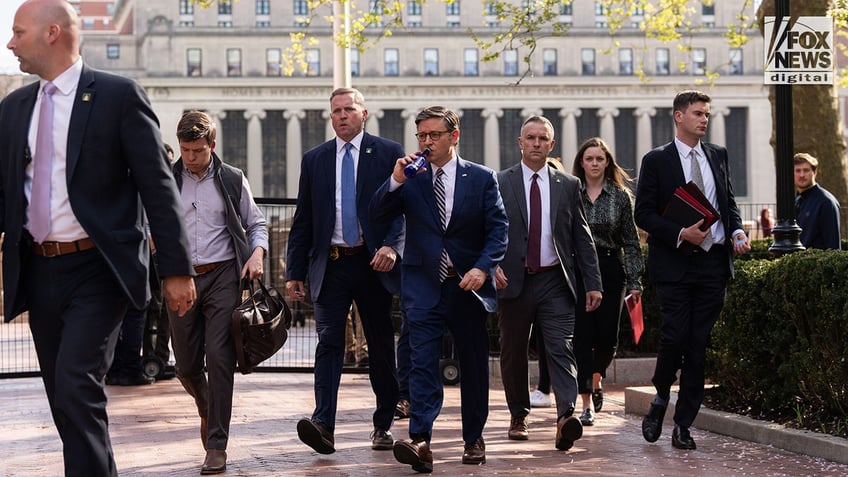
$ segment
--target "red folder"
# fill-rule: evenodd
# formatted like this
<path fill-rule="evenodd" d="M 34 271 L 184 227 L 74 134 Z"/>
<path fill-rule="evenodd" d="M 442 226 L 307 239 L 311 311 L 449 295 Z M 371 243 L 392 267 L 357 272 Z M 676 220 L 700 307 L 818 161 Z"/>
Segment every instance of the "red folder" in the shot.
<path fill-rule="evenodd" d="M 632 331 L 633 331 L 634 344 L 638 345 L 639 342 L 644 329 L 644 325 L 642 309 L 642 300 L 637 301 L 632 294 L 628 294 L 625 298 L 625 303 L 629 313 Z"/>
<path fill-rule="evenodd" d="M 691 181 L 684 186 L 681 186 L 676 189 L 671 199 L 664 209 L 662 215 L 667 218 L 684 227 L 689 227 L 703 218 L 704 222 L 700 228 L 706 230 L 720 219 L 720 215 L 696 185 Z"/>

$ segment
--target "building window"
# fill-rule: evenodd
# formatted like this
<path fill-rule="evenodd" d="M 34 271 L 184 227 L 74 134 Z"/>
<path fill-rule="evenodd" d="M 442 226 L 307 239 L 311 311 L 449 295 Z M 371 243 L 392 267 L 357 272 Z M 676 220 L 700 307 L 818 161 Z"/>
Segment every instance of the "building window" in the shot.
<path fill-rule="evenodd" d="M 232 15 L 232 0 L 218 0 L 218 15 Z"/>
<path fill-rule="evenodd" d="M 120 44 L 106 44 L 106 55 L 108 59 L 120 59 Z"/>
<path fill-rule="evenodd" d="M 731 48 L 729 51 L 729 65 L 728 70 L 730 75 L 744 75 L 743 64 L 743 50 L 740 48 Z"/>
<path fill-rule="evenodd" d="M 446 16 L 460 16 L 460 4 L 459 0 L 454 0 L 453 2 L 446 4 Z"/>
<path fill-rule="evenodd" d="M 702 5 L 702 15 L 705 16 L 714 16 L 715 14 L 715 3 L 708 5 L 705 3 L 703 4 Z"/>
<path fill-rule="evenodd" d="M 179 0 L 179 15 L 193 15 L 194 11 L 194 5 L 192 0 Z"/>
<path fill-rule="evenodd" d="M 266 76 L 273 77 L 278 77 L 282 76 L 282 72 L 281 63 L 282 60 L 281 49 L 278 48 L 266 49 Z"/>
<path fill-rule="evenodd" d="M 395 48 L 388 48 L 384 50 L 384 76 L 399 76 L 399 50 Z"/>
<path fill-rule="evenodd" d="M 320 49 L 305 49 L 305 60 L 307 64 L 307 69 L 306 76 L 320 76 Z"/>
<path fill-rule="evenodd" d="M 82 21 L 82 29 L 87 30 L 93 29 L 94 27 L 94 20 L 91 18 L 83 18 Z"/>
<path fill-rule="evenodd" d="M 656 69 L 656 75 L 670 75 L 670 57 L 668 48 L 658 48 L 655 55 Z"/>
<path fill-rule="evenodd" d="M 504 76 L 518 76 L 518 54 L 516 49 L 508 49 L 503 52 L 504 70 Z"/>
<path fill-rule="evenodd" d="M 309 21 L 308 17 L 309 13 L 308 0 L 294 0 L 293 6 L 294 22 L 294 26 L 299 27 L 303 27 L 308 26 Z"/>
<path fill-rule="evenodd" d="M 411 16 L 420 16 L 422 11 L 422 6 L 420 0 L 410 0 L 407 4 L 407 14 Z"/>
<path fill-rule="evenodd" d="M 571 16 L 573 15 L 573 11 L 572 4 L 570 3 L 561 2 L 560 5 L 559 9 L 559 13 L 560 15 Z"/>
<path fill-rule="evenodd" d="M 585 48 L 581 50 L 581 69 L 582 75 L 587 75 L 591 76 L 596 74 L 596 66 L 595 62 L 596 58 L 596 54 L 595 49 Z"/>
<path fill-rule="evenodd" d="M 484 5 L 484 14 L 487 16 L 493 16 L 497 15 L 498 12 L 496 6 L 498 5 L 493 1 L 491 0 L 487 0 Z"/>
<path fill-rule="evenodd" d="M 242 75 L 242 64 L 241 49 L 227 49 L 227 77 L 237 77 Z"/>
<path fill-rule="evenodd" d="M 476 76 L 479 74 L 478 63 L 478 59 L 479 54 L 477 49 L 464 49 L 464 76 Z"/>
<path fill-rule="evenodd" d="M 630 48 L 623 48 L 619 50 L 619 75 L 633 75 L 633 50 Z"/>
<path fill-rule="evenodd" d="M 543 49 L 543 76 L 556 76 L 558 72 L 557 61 L 557 51 L 554 49 Z"/>
<path fill-rule="evenodd" d="M 602 16 L 606 17 L 608 13 L 608 10 L 604 3 L 600 1 L 595 1 L 594 4 L 594 11 L 596 16 Z"/>
<path fill-rule="evenodd" d="M 706 72 L 706 49 L 702 48 L 693 48 L 692 53 L 692 71 L 693 75 L 704 75 Z"/>
<path fill-rule="evenodd" d="M 424 76 L 439 76 L 439 54 L 437 49 L 430 48 L 426 48 L 424 51 Z"/>
<path fill-rule="evenodd" d="M 351 74 L 354 78 L 360 76 L 360 54 L 359 50 L 355 49 L 350 49 L 350 60 Z"/>
<path fill-rule="evenodd" d="M 196 48 L 191 48 L 187 50 L 187 76 L 192 77 L 198 77 L 202 76 L 202 53 L 200 49 Z"/>
<path fill-rule="evenodd" d="M 258 28 L 267 28 L 271 26 L 270 21 L 266 20 L 261 20 L 257 19 L 256 21 L 256 25 L 254 25 Z"/>
<path fill-rule="evenodd" d="M 256 16 L 263 15 L 270 15 L 270 0 L 256 0 Z"/>
<path fill-rule="evenodd" d="M 374 20 L 367 26 L 371 27 L 382 27 L 383 23 L 382 16 L 384 15 L 383 0 L 369 0 L 369 13 L 375 16 Z"/>

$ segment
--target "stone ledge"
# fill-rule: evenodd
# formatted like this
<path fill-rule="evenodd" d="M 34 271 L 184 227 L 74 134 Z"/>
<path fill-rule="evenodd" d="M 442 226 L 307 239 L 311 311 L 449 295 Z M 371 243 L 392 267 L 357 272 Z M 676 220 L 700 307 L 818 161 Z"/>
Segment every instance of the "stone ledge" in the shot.
<path fill-rule="evenodd" d="M 789 451 L 811 456 L 819 457 L 843 464 L 848 464 L 848 439 L 818 433 L 787 428 L 778 424 L 761 421 L 730 413 L 712 410 L 702 407 L 694 423 L 696 428 L 753 442 L 769 445 Z M 625 389 L 625 413 L 642 416 L 647 412 L 655 392 L 652 386 L 630 387 Z M 677 397 L 676 388 L 673 388 L 664 423 L 669 426 L 673 425 L 672 418 Z"/>
<path fill-rule="evenodd" d="M 642 385 L 649 384 L 654 371 L 655 363 L 655 358 L 631 358 L 615 359 L 610 365 L 607 370 L 607 377 L 603 382 L 609 384 L 636 385 Z M 490 376 L 495 383 L 502 383 L 498 356 L 490 359 Z M 528 374 L 531 386 L 535 386 L 538 381 L 538 361 L 534 360 L 529 362 Z"/>

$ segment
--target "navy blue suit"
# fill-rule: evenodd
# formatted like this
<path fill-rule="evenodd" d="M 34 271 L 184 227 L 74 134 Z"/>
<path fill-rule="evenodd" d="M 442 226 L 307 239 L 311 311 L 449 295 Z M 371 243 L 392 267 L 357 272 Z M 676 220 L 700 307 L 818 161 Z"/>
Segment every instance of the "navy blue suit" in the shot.
<path fill-rule="evenodd" d="M 707 253 L 700 249 L 691 254 L 676 245 L 682 226 L 663 217 L 661 213 L 677 187 L 685 184 L 685 178 L 678 151 L 673 141 L 646 154 L 643 159 L 637 189 L 634 212 L 636 224 L 648 233 L 649 251 L 647 265 L 649 274 L 656 287 L 661 304 L 662 325 L 656 366 L 653 382 L 660 397 L 667 400 L 671 386 L 677 379 L 676 372 L 680 369 L 680 389 L 674 420 L 680 426 L 689 427 L 697 414 L 703 399 L 705 354 L 711 330 L 723 306 L 727 280 L 733 275 L 733 254 L 732 233 L 742 229 L 742 222 L 733 193 L 729 173 L 726 148 L 706 143 L 701 144 L 715 182 L 718 208 L 726 235 L 725 245 L 714 244 Z"/>
<path fill-rule="evenodd" d="M 117 475 L 108 434 L 104 377 L 111 363 L 120 323 L 128 305 L 143 309 L 150 296 L 148 280 L 149 246 L 142 220 L 142 202 L 146 209 L 152 235 L 158 245 L 158 264 L 161 275 L 193 275 L 177 189 L 169 168 L 156 117 L 142 88 L 131 80 L 83 66 L 68 127 L 67 154 L 67 193 L 73 213 L 97 248 L 50 258 L 33 255 L 31 238 L 24 228 L 26 209 L 24 186 L 25 169 L 30 157 L 27 136 L 39 88 L 37 82 L 14 91 L 0 103 L 0 191 L 0 232 L 6 232 L 3 244 L 3 281 L 5 292 L 5 318 L 7 322 L 28 309 L 30 325 L 53 418 L 64 445 L 66 475 Z"/>
<path fill-rule="evenodd" d="M 391 246 L 401 256 L 403 252 L 404 227 L 402 218 L 385 224 L 372 222 L 366 214 L 370 198 L 404 153 L 400 144 L 365 133 L 360 148 L 356 180 L 357 215 L 367 253 L 348 256 L 342 255 L 335 260 L 329 256 L 335 220 L 336 140 L 332 139 L 305 153 L 302 161 L 297 205 L 288 241 L 286 280 L 307 281 L 311 298 L 314 304 L 318 342 L 315 361 L 315 387 L 316 407 L 312 418 L 324 424 L 330 432 L 334 431 L 338 392 L 344 357 L 344 329 L 352 301 L 356 301 L 369 349 L 369 370 L 372 386 L 377 398 L 377 407 L 373 417 L 374 426 L 386 430 L 390 428 L 398 398 L 398 386 L 395 368 L 394 331 L 391 319 L 392 294 L 399 290 L 400 274 L 398 262 L 388 273 L 376 273 L 369 264 L 374 254 L 383 246 Z"/>
<path fill-rule="evenodd" d="M 443 390 L 438 367 L 442 337 L 447 326 L 456 341 L 462 376 L 461 381 L 463 437 L 466 444 L 473 444 L 480 437 L 488 415 L 488 333 L 486 325 L 487 313 L 496 311 L 497 302 L 493 273 L 506 252 L 508 222 L 494 172 L 482 166 L 457 158 L 458 162 L 451 217 L 444 232 L 434 198 L 432 168 L 408 180 L 395 191 L 389 192 L 390 180 L 386 180 L 372 200 L 371 213 L 376 221 L 385 222 L 403 214 L 406 220 L 407 236 L 402 272 L 401 298 L 409 329 L 412 363 L 410 378 L 411 407 L 410 436 L 430 440 L 433 423 L 440 411 L 443 399 Z M 490 277 L 479 290 L 473 293 L 464 291 L 458 286 L 460 277 L 448 278 L 440 284 L 437 267 L 443 247 L 447 251 L 459 277 L 475 267 L 487 273 Z"/>

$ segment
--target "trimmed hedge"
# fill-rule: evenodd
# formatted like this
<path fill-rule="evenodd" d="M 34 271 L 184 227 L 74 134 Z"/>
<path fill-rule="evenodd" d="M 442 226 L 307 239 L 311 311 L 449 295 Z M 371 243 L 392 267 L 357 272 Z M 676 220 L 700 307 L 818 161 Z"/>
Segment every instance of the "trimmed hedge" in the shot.
<path fill-rule="evenodd" d="M 788 414 L 808 415 L 812 413 L 842 420 L 848 418 L 848 289 L 848 252 L 809 250 L 774 259 L 736 260 L 736 279 L 729 284 L 726 302 L 720 319 L 713 331 L 708 368 L 712 380 L 721 384 L 725 391 L 752 408 L 766 409 Z"/>

